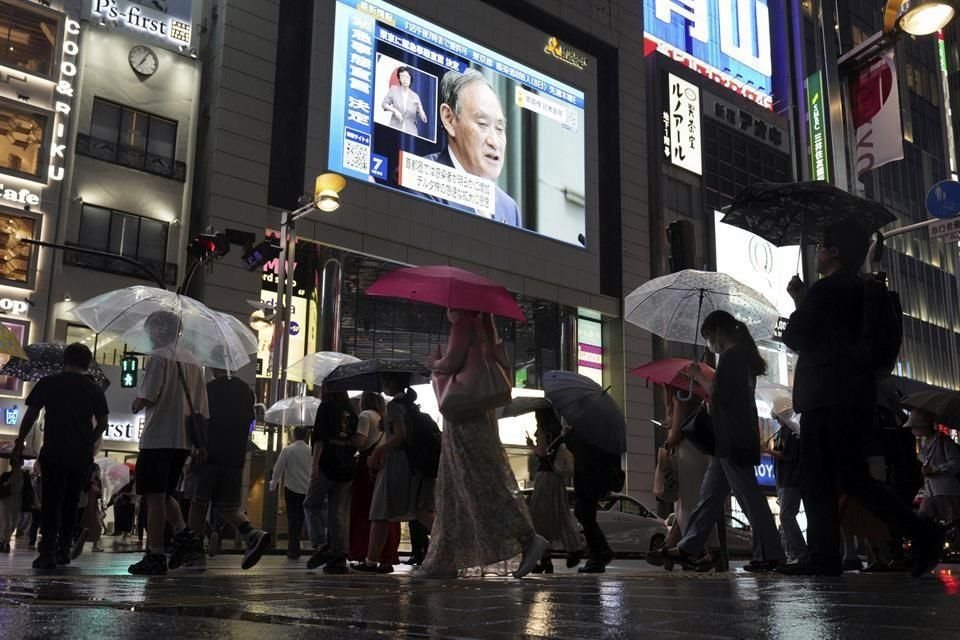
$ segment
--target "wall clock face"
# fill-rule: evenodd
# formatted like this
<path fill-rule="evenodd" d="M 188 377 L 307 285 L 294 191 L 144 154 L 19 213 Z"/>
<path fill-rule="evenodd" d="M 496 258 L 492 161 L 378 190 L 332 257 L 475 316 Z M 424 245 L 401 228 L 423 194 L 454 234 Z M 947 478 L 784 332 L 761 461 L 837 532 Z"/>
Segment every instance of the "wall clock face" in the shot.
<path fill-rule="evenodd" d="M 148 47 L 144 46 L 135 46 L 130 51 L 128 58 L 131 67 L 139 76 L 148 77 L 154 74 L 158 68 L 158 59 L 156 53 Z"/>

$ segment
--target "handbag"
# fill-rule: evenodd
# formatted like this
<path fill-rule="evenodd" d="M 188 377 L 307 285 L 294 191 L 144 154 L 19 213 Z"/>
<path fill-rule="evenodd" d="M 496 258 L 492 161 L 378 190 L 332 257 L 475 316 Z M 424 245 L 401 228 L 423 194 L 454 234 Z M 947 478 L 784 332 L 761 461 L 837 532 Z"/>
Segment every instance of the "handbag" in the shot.
<path fill-rule="evenodd" d="M 564 478 L 572 478 L 574 474 L 574 467 L 575 461 L 573 455 L 562 442 L 558 447 L 552 464 L 554 472 Z"/>
<path fill-rule="evenodd" d="M 475 333 L 480 339 L 470 346 L 463 366 L 460 371 L 453 374 L 433 373 L 432 383 L 438 402 L 440 411 L 446 419 L 453 420 L 468 418 L 483 412 L 507 405 L 512 401 L 512 389 L 509 360 L 503 342 L 492 343 L 481 326 L 479 320 L 475 320 Z"/>
<path fill-rule="evenodd" d="M 657 462 L 654 478 L 653 492 L 656 497 L 665 502 L 673 502 L 677 500 L 679 492 L 679 481 L 677 471 L 676 462 L 673 454 L 664 447 L 660 447 L 658 451 Z"/>
<path fill-rule="evenodd" d="M 681 432 L 684 438 L 690 441 L 693 446 L 703 453 L 710 456 L 714 455 L 715 449 L 715 438 L 712 420 L 704 402 L 695 411 L 689 415 L 681 426 Z"/>

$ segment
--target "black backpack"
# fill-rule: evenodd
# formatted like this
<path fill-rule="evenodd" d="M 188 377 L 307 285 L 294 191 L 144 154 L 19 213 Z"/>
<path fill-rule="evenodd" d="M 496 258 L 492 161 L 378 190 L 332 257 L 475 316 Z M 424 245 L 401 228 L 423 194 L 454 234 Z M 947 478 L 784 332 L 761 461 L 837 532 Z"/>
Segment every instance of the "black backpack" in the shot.
<path fill-rule="evenodd" d="M 887 277 L 883 271 L 876 274 L 869 274 L 861 278 L 863 298 L 860 329 L 856 341 L 852 346 L 853 357 L 859 369 L 879 378 L 889 377 L 897 362 L 903 338 L 902 310 L 899 295 L 887 288 Z"/>
<path fill-rule="evenodd" d="M 405 410 L 406 441 L 405 448 L 408 461 L 413 470 L 430 479 L 436 478 L 438 473 L 441 445 L 441 432 L 437 424 L 431 416 L 422 412 L 417 404 L 408 399 L 400 401 Z"/>

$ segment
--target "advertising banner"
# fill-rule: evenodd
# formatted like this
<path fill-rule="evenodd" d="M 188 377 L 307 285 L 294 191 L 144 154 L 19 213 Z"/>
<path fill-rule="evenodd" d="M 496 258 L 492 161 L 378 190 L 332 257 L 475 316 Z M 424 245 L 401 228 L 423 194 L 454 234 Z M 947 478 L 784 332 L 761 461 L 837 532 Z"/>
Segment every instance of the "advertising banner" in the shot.
<path fill-rule="evenodd" d="M 858 176 L 887 163 L 904 158 L 903 141 L 899 91 L 893 50 L 857 74 L 851 87 L 851 95 L 853 103 L 853 122 L 856 134 L 857 148 L 856 171 Z"/>
<path fill-rule="evenodd" d="M 329 159 L 330 169 L 359 180 L 399 191 L 467 213 L 578 245 L 585 231 L 585 147 L 584 92 L 382 1 L 337 0 Z"/>
<path fill-rule="evenodd" d="M 827 125 L 823 91 L 822 77 L 819 71 L 811 75 L 806 80 L 806 90 L 810 162 L 811 160 L 811 176 L 813 180 L 829 181 L 829 171 Z"/>
<path fill-rule="evenodd" d="M 669 132 L 669 149 L 665 148 L 671 163 L 702 176 L 701 123 L 700 92 L 698 87 L 672 74 L 668 74 L 668 109 L 665 115 L 665 123 Z"/>

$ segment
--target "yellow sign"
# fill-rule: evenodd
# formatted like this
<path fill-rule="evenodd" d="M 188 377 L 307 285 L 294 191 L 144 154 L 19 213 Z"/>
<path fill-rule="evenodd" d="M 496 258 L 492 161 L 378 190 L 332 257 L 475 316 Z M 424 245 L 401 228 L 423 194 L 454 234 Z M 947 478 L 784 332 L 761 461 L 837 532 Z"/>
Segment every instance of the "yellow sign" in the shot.
<path fill-rule="evenodd" d="M 580 52 L 567 46 L 563 46 L 556 37 L 550 37 L 545 47 L 544 52 L 552 55 L 556 58 L 581 70 L 585 69 L 588 63 L 587 57 Z"/>

